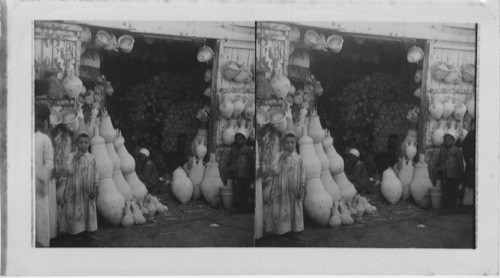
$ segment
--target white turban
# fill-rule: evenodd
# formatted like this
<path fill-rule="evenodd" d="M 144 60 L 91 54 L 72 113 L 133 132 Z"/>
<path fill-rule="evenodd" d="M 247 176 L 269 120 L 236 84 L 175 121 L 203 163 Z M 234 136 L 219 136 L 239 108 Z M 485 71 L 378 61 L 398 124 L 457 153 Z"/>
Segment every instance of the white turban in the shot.
<path fill-rule="evenodd" d="M 148 157 L 150 156 L 150 152 L 146 149 L 145 148 L 141 148 L 139 152 L 139 153 L 144 155 Z"/>
<path fill-rule="evenodd" d="M 360 156 L 360 154 L 358 150 L 354 148 L 351 148 L 349 151 L 349 153 L 354 155 L 359 158 Z"/>

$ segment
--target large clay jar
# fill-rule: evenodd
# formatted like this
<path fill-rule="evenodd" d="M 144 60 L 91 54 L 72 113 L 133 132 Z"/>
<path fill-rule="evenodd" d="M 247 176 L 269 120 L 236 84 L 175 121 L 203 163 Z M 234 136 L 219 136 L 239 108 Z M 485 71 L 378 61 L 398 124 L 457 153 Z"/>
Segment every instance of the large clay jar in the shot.
<path fill-rule="evenodd" d="M 97 201 L 96 204 L 98 212 L 102 215 L 106 222 L 112 226 L 119 226 L 123 215 L 123 208 L 125 204 L 124 198 L 118 191 L 112 179 L 110 178 L 106 178 L 99 181 Z"/>
<path fill-rule="evenodd" d="M 118 226 L 123 216 L 123 208 L 125 204 L 124 198 L 117 189 L 112 179 L 113 165 L 107 153 L 104 143 L 104 139 L 99 136 L 99 129 L 96 125 L 94 133 L 94 136 L 91 140 L 91 149 L 96 161 L 96 165 L 99 176 L 97 204 L 97 208 L 99 212 L 111 226 Z"/>
<path fill-rule="evenodd" d="M 194 200 L 198 200 L 202 194 L 201 191 L 201 184 L 203 180 L 205 173 L 205 167 L 202 160 L 198 158 L 198 160 L 193 157 L 193 165 L 190 170 L 188 176 L 189 178 L 192 182 L 193 186 L 193 190 L 192 199 Z"/>
<path fill-rule="evenodd" d="M 447 98 L 443 105 L 443 112 L 442 116 L 444 119 L 448 119 L 453 114 L 455 107 L 454 99 L 453 101 L 452 98 Z"/>
<path fill-rule="evenodd" d="M 74 98 L 78 97 L 78 96 L 82 90 L 83 85 L 81 80 L 74 74 L 74 69 L 68 68 L 66 71 L 66 76 L 63 80 L 63 85 L 67 94 L 69 98 Z"/>
<path fill-rule="evenodd" d="M 201 191 L 206 201 L 213 207 L 221 207 L 222 201 L 220 195 L 220 190 L 224 185 L 220 177 L 219 169 L 218 164 L 215 159 L 215 153 L 210 153 L 210 160 L 206 166 L 205 175 L 201 184 Z"/>
<path fill-rule="evenodd" d="M 223 139 L 223 142 L 227 145 L 231 145 L 235 140 L 235 136 L 237 128 L 237 120 L 235 119 L 231 119 L 229 122 L 229 126 L 225 129 L 222 135 Z"/>
<path fill-rule="evenodd" d="M 202 143 L 197 143 L 196 141 L 197 146 L 196 147 L 196 157 L 201 160 L 203 160 L 206 155 L 207 151 L 207 142 L 205 141 L 200 142 Z"/>
<path fill-rule="evenodd" d="M 199 121 L 197 134 L 196 135 L 192 143 L 191 142 L 191 147 L 192 155 L 196 156 L 197 154 L 196 150 L 198 145 L 201 144 L 203 143 L 201 142 L 207 142 L 208 129 L 208 125 L 206 121 Z"/>
<path fill-rule="evenodd" d="M 419 162 L 415 166 L 415 171 L 413 179 L 410 185 L 410 191 L 413 198 L 418 205 L 422 208 L 426 209 L 430 207 L 429 191 L 432 187 L 432 183 L 429 177 L 428 166 L 425 160 L 425 154 L 420 154 L 420 158 Z"/>
<path fill-rule="evenodd" d="M 341 198 L 340 190 L 338 186 L 335 182 L 329 170 L 330 161 L 324 151 L 322 143 L 315 143 L 314 146 L 317 156 L 321 164 L 321 171 L 320 178 L 325 189 L 330 195 L 332 197 L 332 201 L 336 202 L 340 200 Z"/>
<path fill-rule="evenodd" d="M 113 165 L 113 171 L 112 178 L 118 191 L 123 195 L 125 201 L 129 201 L 132 200 L 132 191 L 130 185 L 126 181 L 122 173 L 121 168 L 121 162 L 120 158 L 117 153 L 114 146 L 113 140 L 109 143 L 105 144 L 108 155 Z M 113 135 L 114 133 L 114 137 L 116 137 L 116 132 L 113 128 L 112 131 Z M 101 120 L 101 127 L 103 125 Z"/>
<path fill-rule="evenodd" d="M 338 175 L 344 172 L 344 161 L 342 157 L 338 154 L 333 145 L 333 139 L 330 134 L 329 130 L 325 130 L 327 135 L 325 137 L 322 142 L 324 150 L 328 157 L 330 161 L 330 165 L 329 168 L 332 175 L 333 176 Z"/>
<path fill-rule="evenodd" d="M 397 175 L 397 176 L 401 183 L 403 188 L 402 197 L 401 197 L 403 201 L 405 201 L 409 199 L 410 195 L 410 187 L 409 187 L 414 175 L 414 171 L 415 169 L 414 167 L 411 159 L 406 160 L 404 158 L 401 169 Z"/>
<path fill-rule="evenodd" d="M 354 186 L 348 179 L 344 172 L 342 171 L 341 173 L 333 176 L 334 181 L 335 181 L 338 186 L 339 187 L 341 196 L 346 202 L 351 203 L 353 198 L 357 193 L 357 191 Z"/>
<path fill-rule="evenodd" d="M 96 160 L 98 174 L 100 180 L 110 178 L 112 177 L 113 169 L 113 165 L 107 153 L 105 145 L 105 140 L 100 136 L 99 131 L 99 127 L 95 125 L 94 130 L 94 135 L 90 142 L 92 154 L 93 154 Z"/>
<path fill-rule="evenodd" d="M 125 175 L 124 176 L 124 177 L 126 181 L 130 186 L 132 191 L 132 198 L 142 206 L 142 202 L 144 198 L 148 192 L 144 184 L 140 180 L 137 175 L 135 171 L 129 174 Z"/>
<path fill-rule="evenodd" d="M 442 120 L 441 120 L 437 129 L 433 132 L 432 137 L 432 141 L 435 146 L 441 146 L 444 141 L 444 135 L 446 130 L 445 129 L 446 125 L 446 121 Z"/>
<path fill-rule="evenodd" d="M 313 143 L 315 144 L 322 143 L 323 140 L 325 136 L 325 132 L 322 128 L 319 117 L 315 109 L 312 109 L 310 112 L 311 115 L 309 119 L 308 128 L 308 135 L 313 139 Z"/>
<path fill-rule="evenodd" d="M 116 132 L 113 127 L 109 114 L 108 114 L 106 109 L 103 109 L 102 114 L 100 120 L 100 129 L 99 127 L 100 135 L 103 139 L 104 138 L 106 144 L 113 143 L 116 137 Z"/>
<path fill-rule="evenodd" d="M 282 70 L 281 68 L 276 68 L 274 71 L 274 76 L 271 78 L 270 83 L 276 98 L 284 98 L 287 96 L 290 86 L 290 81 L 287 77 L 283 75 Z"/>
<path fill-rule="evenodd" d="M 234 118 L 238 118 L 245 110 L 245 108 L 246 102 L 243 102 L 242 97 L 240 96 L 234 101 L 233 102 L 233 112 L 232 117 Z"/>
<path fill-rule="evenodd" d="M 305 169 L 305 173 L 306 181 L 317 178 L 320 178 L 321 170 L 321 164 L 316 154 L 313 143 L 313 139 L 307 135 L 307 126 L 303 126 L 303 133 L 302 137 L 298 140 L 299 148 L 299 152 L 302 158 L 304 167 Z"/>
<path fill-rule="evenodd" d="M 461 101 L 457 101 L 453 114 L 454 119 L 461 122 L 467 112 L 467 108 L 465 104 Z"/>
<path fill-rule="evenodd" d="M 444 108 L 442 103 L 439 100 L 438 94 L 437 96 L 436 94 L 432 96 L 432 103 L 429 107 L 428 110 L 430 115 L 434 120 L 438 120 L 442 117 Z"/>
<path fill-rule="evenodd" d="M 405 155 L 404 154 L 406 153 L 406 149 L 409 144 L 416 144 L 418 139 L 418 133 L 416 127 L 417 126 L 414 126 L 409 128 L 407 134 L 405 138 L 401 144 L 401 154 Z"/>
<path fill-rule="evenodd" d="M 223 94 L 225 95 L 222 95 L 222 101 L 218 107 L 220 116 L 226 119 L 230 119 L 234 111 L 234 106 L 232 102 L 230 101 L 229 100 L 227 94 Z"/>
<path fill-rule="evenodd" d="M 380 188 L 381 192 L 384 197 L 390 204 L 394 205 L 399 202 L 399 201 L 402 196 L 403 191 L 403 187 L 401 181 L 399 180 L 391 167 L 389 167 L 384 171 Z"/>
<path fill-rule="evenodd" d="M 118 129 L 117 133 L 118 135 L 113 142 L 117 153 L 120 158 L 121 162 L 121 168 L 120 168 L 125 179 L 132 191 L 132 198 L 141 204 L 144 197 L 148 192 L 145 186 L 139 179 L 135 171 L 135 162 L 134 158 L 130 155 L 124 145 L 124 139 L 121 135 L 121 133 Z"/>
<path fill-rule="evenodd" d="M 304 207 L 307 214 L 315 223 L 323 227 L 327 226 L 329 220 L 331 216 L 331 210 L 333 203 L 331 196 L 326 192 L 320 179 L 321 178 L 314 178 L 306 181 L 306 193 L 304 201 Z"/>
<path fill-rule="evenodd" d="M 178 167 L 173 173 L 173 177 L 171 189 L 175 197 L 183 204 L 187 204 L 191 198 L 193 194 L 193 184 L 191 180 L 190 180 L 185 172 L 182 167 Z"/>
<path fill-rule="evenodd" d="M 124 176 L 132 173 L 135 172 L 135 162 L 134 158 L 130 155 L 126 148 L 124 144 L 124 138 L 121 134 L 121 130 L 117 130 L 117 135 L 113 143 L 114 143 L 115 149 L 120 158 L 121 162 L 121 168 L 120 168 Z"/>

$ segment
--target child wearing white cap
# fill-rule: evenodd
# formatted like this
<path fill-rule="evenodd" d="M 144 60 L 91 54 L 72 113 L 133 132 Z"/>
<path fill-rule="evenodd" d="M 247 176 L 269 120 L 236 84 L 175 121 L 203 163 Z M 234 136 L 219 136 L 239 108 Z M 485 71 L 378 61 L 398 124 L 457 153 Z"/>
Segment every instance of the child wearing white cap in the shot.
<path fill-rule="evenodd" d="M 458 197 L 458 189 L 463 177 L 463 168 L 464 170 L 462 151 L 454 145 L 457 135 L 449 131 L 444 134 L 444 142 L 440 149 L 436 165 L 437 179 L 442 181 L 442 203 L 444 208 L 451 209 L 456 208 Z"/>

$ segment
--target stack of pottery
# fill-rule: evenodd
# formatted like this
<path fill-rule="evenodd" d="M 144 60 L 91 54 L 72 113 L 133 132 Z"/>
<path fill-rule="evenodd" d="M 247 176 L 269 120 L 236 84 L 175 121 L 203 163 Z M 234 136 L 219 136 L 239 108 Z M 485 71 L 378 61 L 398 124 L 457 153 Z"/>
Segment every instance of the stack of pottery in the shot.
<path fill-rule="evenodd" d="M 121 168 L 121 161 L 115 149 L 114 142 L 117 134 L 115 129 L 113 128 L 110 116 L 105 109 L 101 117 L 100 126 L 100 135 L 104 138 L 105 142 L 106 149 L 109 157 L 113 165 L 113 171 L 112 178 L 118 191 L 123 195 L 126 202 L 132 200 L 132 191 L 130 185 L 126 181 L 122 173 Z"/>
<path fill-rule="evenodd" d="M 305 170 L 306 186 L 306 193 L 304 201 L 304 208 L 309 217 L 317 224 L 321 226 L 327 226 L 329 220 L 331 216 L 331 208 L 333 204 L 332 198 L 325 188 L 320 178 L 321 172 L 321 163 L 316 154 L 312 138 L 308 136 L 307 125 L 304 125 L 302 135 L 298 142 L 299 146 L 299 151 L 302 158 Z"/>
<path fill-rule="evenodd" d="M 99 177 L 98 191 L 97 204 L 97 208 L 99 212 L 110 225 L 114 226 L 118 226 L 123 216 L 123 208 L 125 204 L 125 201 L 122 195 L 117 189 L 112 178 L 113 170 L 113 165 L 108 155 L 105 145 L 105 141 L 99 134 L 99 127 L 95 125 L 94 136 L 91 140 L 91 149 L 96 161 L 96 165 Z"/>
<path fill-rule="evenodd" d="M 124 144 L 125 140 L 118 129 L 118 135 L 113 142 L 117 153 L 119 155 L 121 162 L 121 170 L 127 183 L 128 183 L 132 190 L 132 195 L 134 200 L 140 205 L 142 205 L 142 202 L 145 196 L 148 192 L 145 186 L 139 179 L 135 171 L 135 161 L 133 157 L 129 153 L 126 148 Z"/>

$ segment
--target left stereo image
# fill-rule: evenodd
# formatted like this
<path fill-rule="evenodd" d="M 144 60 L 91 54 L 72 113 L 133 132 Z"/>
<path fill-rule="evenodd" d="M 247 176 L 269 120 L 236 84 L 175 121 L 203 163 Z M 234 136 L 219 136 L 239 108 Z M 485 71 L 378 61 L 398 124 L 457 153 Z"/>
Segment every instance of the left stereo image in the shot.
<path fill-rule="evenodd" d="M 33 210 L 33 247 L 250 247 L 254 245 L 255 153 L 255 22 L 141 21 L 116 22 L 68 21 L 34 21 L 33 45 L 33 172 L 32 194 Z"/>

